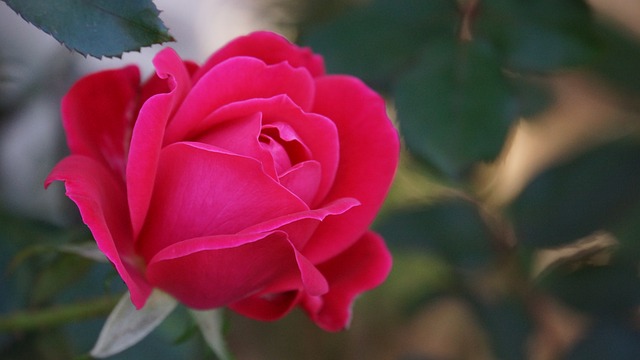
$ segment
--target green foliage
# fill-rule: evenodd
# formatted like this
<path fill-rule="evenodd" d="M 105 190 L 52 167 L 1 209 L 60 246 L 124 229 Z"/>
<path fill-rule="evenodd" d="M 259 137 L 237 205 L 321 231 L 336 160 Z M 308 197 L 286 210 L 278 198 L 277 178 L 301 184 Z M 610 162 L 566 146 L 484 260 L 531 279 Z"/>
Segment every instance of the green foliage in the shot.
<path fill-rule="evenodd" d="M 484 326 L 488 331 L 491 343 L 498 359 L 523 359 L 527 358 L 526 351 L 526 345 L 529 335 L 533 328 L 533 320 L 528 312 L 524 303 L 519 298 L 502 298 L 494 302 L 475 302 L 476 310 Z"/>
<path fill-rule="evenodd" d="M 351 74 L 379 87 L 386 87 L 406 70 L 420 55 L 422 49 L 418 45 L 427 41 L 435 32 L 444 36 L 454 36 L 456 17 L 456 8 L 454 2 L 447 0 L 432 0 L 428 1 L 418 0 L 383 0 L 374 2 L 368 7 L 353 9 L 330 23 L 320 25 L 307 34 L 305 41 L 325 58 L 328 68 L 333 72 Z"/>
<path fill-rule="evenodd" d="M 528 358 L 526 350 L 532 333 L 553 313 L 549 308 L 538 305 L 550 299 L 590 319 L 592 326 L 586 328 L 584 338 L 569 351 L 569 359 L 636 358 L 640 355 L 638 326 L 632 323 L 640 301 L 640 221 L 640 145 L 637 130 L 619 129 L 619 140 L 596 144 L 572 157 L 562 159 L 533 178 L 511 202 L 496 208 L 474 187 L 478 165 L 493 161 L 507 146 L 508 134 L 520 120 L 540 114 L 556 101 L 547 80 L 556 74 L 580 72 L 605 84 L 630 117 L 640 118 L 636 100 L 640 92 L 640 41 L 596 15 L 585 0 L 553 1 L 478 0 L 448 1 L 374 0 L 367 5 L 356 6 L 326 22 L 306 30 L 302 41 L 323 53 L 329 72 L 356 74 L 387 95 L 396 109 L 400 132 L 410 153 L 444 185 L 446 196 L 407 207 L 388 210 L 376 226 L 395 249 L 426 253 L 454 270 L 438 292 L 470 299 L 498 358 L 511 359 Z M 556 259 L 539 274 L 540 252 L 551 249 L 574 252 Z M 605 232 L 613 237 L 615 244 L 584 248 L 593 235 Z M 595 261 L 593 256 L 604 256 L 605 260 Z M 435 297 L 431 290 L 423 300 Z"/>
<path fill-rule="evenodd" d="M 637 264 L 616 259 L 613 263 L 602 266 L 585 266 L 575 269 L 565 265 L 551 271 L 540 279 L 540 285 L 565 303 L 584 312 L 601 317 L 611 318 L 616 317 L 625 322 L 631 318 L 635 308 L 640 302 L 640 279 L 637 273 Z"/>
<path fill-rule="evenodd" d="M 143 47 L 174 40 L 158 16 L 159 12 L 151 0 L 54 0 L 50 1 L 30 0 L 3 0 L 15 11 L 25 19 L 53 37 L 69 48 L 85 55 L 89 55 L 100 58 L 104 56 L 109 57 L 119 56 L 124 52 L 138 50 Z"/>
<path fill-rule="evenodd" d="M 466 175 L 475 162 L 494 159 L 501 149 L 511 123 L 515 118 L 515 107 L 510 94 L 509 89 L 494 55 L 485 44 L 476 42 L 459 42 L 453 37 L 443 37 L 425 44 L 422 56 L 414 67 L 400 78 L 395 89 L 395 96 L 401 130 L 408 145 L 414 152 L 450 178 L 457 180 Z"/>
<path fill-rule="evenodd" d="M 587 335 L 580 340 L 578 344 L 574 347 L 566 357 L 567 360 L 588 360 L 611 359 L 635 359 L 640 357 L 640 343 L 637 341 L 640 334 L 637 330 L 628 325 L 621 325 L 615 322 L 604 320 L 594 325 Z"/>
<path fill-rule="evenodd" d="M 40 305 L 45 304 L 62 291 L 71 286 L 77 285 L 78 281 L 84 277 L 90 269 L 93 264 L 91 261 L 77 256 L 69 255 L 60 255 L 55 258 L 36 278 L 33 285 L 30 302 L 34 305 Z"/>
<path fill-rule="evenodd" d="M 489 263 L 494 255 L 492 244 L 492 236 L 476 206 L 468 201 L 460 199 L 444 199 L 434 204 L 419 208 L 414 208 L 396 212 L 386 218 L 384 222 L 376 228 L 382 235 L 400 244 L 404 247 L 409 247 L 417 250 L 436 253 L 455 266 L 463 269 L 472 270 L 477 269 Z"/>
<path fill-rule="evenodd" d="M 513 203 L 509 210 L 519 238 L 526 245 L 545 247 L 558 246 L 588 235 L 594 231 L 608 227 L 640 202 L 640 170 L 640 144 L 628 141 L 622 141 L 595 149 L 570 162 L 548 170 L 533 180 Z"/>
<path fill-rule="evenodd" d="M 594 26 L 590 9 L 583 1 L 573 0 L 558 2 L 550 0 L 518 2 L 506 0 L 483 1 L 479 6 L 479 14 L 474 28 L 478 38 L 491 42 L 500 56 L 502 64 L 512 71 L 544 72 L 570 66 L 583 65 L 595 55 L 596 49 L 595 36 L 592 30 Z"/>

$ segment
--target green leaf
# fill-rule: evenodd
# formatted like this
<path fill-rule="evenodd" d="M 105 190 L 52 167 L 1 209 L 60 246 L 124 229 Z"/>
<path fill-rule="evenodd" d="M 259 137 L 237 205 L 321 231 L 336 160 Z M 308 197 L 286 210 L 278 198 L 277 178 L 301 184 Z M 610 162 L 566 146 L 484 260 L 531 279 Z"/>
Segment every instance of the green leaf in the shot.
<path fill-rule="evenodd" d="M 593 150 L 567 163 L 559 165 L 546 171 L 533 180 L 510 206 L 507 212 L 513 221 L 518 240 L 524 244 L 537 247 L 552 247 L 569 243 L 611 225 L 633 208 L 640 199 L 640 145 L 630 141 L 620 141 Z"/>
<path fill-rule="evenodd" d="M 35 282 L 32 286 L 31 296 L 30 297 L 31 305 L 39 305 L 51 300 L 56 295 L 67 288 L 75 284 L 85 276 L 90 269 L 93 263 L 87 259 L 71 255 L 63 255 L 58 257 L 40 272 Z"/>
<path fill-rule="evenodd" d="M 524 303 L 518 299 L 509 297 L 496 298 L 486 302 L 481 302 L 478 297 L 474 297 L 473 301 L 475 310 L 486 330 L 492 345 L 498 359 L 527 359 L 526 352 L 527 343 L 534 325 L 530 316 Z"/>
<path fill-rule="evenodd" d="M 396 89 L 396 103 L 401 130 L 404 135 L 409 149 L 443 174 L 455 180 L 462 180 L 476 162 L 493 160 L 502 149 L 504 141 L 511 125 L 516 117 L 516 104 L 502 73 L 501 67 L 490 48 L 479 42 L 460 43 L 453 37 L 443 37 L 428 44 L 419 63 L 398 82 Z"/>
<path fill-rule="evenodd" d="M 517 100 L 517 112 L 521 117 L 530 118 L 538 114 L 550 106 L 555 100 L 548 84 L 536 79 L 513 75 L 506 78 L 510 86 L 510 89 L 513 95 Z"/>
<path fill-rule="evenodd" d="M 93 357 L 100 358 L 104 358 L 118 353 L 136 344 L 150 333 L 175 309 L 177 302 L 174 298 L 158 290 L 154 290 L 143 308 L 138 311 L 132 303 L 128 292 L 122 297 L 108 318 L 103 328 L 95 345 L 90 353 Z"/>
<path fill-rule="evenodd" d="M 442 256 L 452 264 L 461 268 L 472 269 L 488 263 L 494 256 L 493 240 L 490 232 L 476 206 L 468 201 L 457 199 L 444 199 L 434 204 L 421 208 L 398 211 L 388 216 L 376 228 L 387 240 L 391 244 L 401 248 L 418 249 L 428 252 L 432 251 Z"/>
<path fill-rule="evenodd" d="M 15 11 L 26 20 L 52 36 L 69 48 L 85 55 L 89 55 L 99 58 L 104 56 L 108 57 L 119 56 L 124 52 L 138 50 L 143 47 L 174 40 L 158 16 L 159 12 L 151 0 L 52 0 L 48 1 L 34 0 L 3 0 Z"/>
<path fill-rule="evenodd" d="M 419 55 L 422 47 L 429 38 L 437 37 L 443 34 L 451 34 L 455 31 L 456 17 L 456 6 L 454 1 L 446 0 L 376 0 L 369 5 L 355 8 L 332 21 L 312 29 L 303 39 L 304 43 L 311 46 L 316 52 L 323 54 L 328 70 L 333 73 L 348 73 L 359 77 L 371 85 L 385 87 L 404 71 Z"/>
<path fill-rule="evenodd" d="M 599 266 L 584 265 L 576 270 L 576 264 L 567 264 L 545 274 L 539 280 L 539 285 L 567 304 L 581 311 L 599 316 L 616 317 L 626 320 L 640 303 L 640 279 L 637 275 L 637 264 L 620 258 L 615 258 L 610 264 Z"/>
<path fill-rule="evenodd" d="M 631 325 L 607 320 L 602 320 L 595 323 L 588 333 L 572 348 L 564 359 L 569 360 L 590 360 L 613 359 L 640 359 L 640 332 Z"/>
<path fill-rule="evenodd" d="M 622 216 L 608 229 L 615 237 L 618 240 L 621 254 L 624 254 L 624 257 L 631 260 L 640 261 L 640 220 L 640 202 L 634 208 L 627 212 Z"/>
<path fill-rule="evenodd" d="M 598 24 L 597 32 L 601 45 L 599 50 L 597 59 L 590 69 L 606 79 L 619 89 L 621 94 L 632 92 L 631 96 L 637 96 L 640 91 L 640 72 L 637 67 L 640 62 L 640 41 L 637 36 L 616 29 L 605 24 Z M 632 97 L 632 103 L 638 104 L 634 97 Z"/>
<path fill-rule="evenodd" d="M 593 22 L 590 9 L 584 1 L 578 0 L 557 1 L 549 0 L 518 2 L 507 0 L 495 0 L 482 3 L 481 11 L 475 24 L 476 36 L 492 43 L 500 53 L 504 65 L 512 71 L 543 72 L 555 71 L 588 63 L 596 55 L 597 47 L 596 37 L 592 26 Z"/>

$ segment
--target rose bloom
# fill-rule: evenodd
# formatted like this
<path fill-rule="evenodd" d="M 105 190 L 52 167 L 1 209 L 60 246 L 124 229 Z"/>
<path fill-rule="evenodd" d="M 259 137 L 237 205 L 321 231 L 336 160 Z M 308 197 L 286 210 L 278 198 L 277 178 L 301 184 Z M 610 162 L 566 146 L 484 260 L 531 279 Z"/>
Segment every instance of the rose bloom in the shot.
<path fill-rule="evenodd" d="M 326 75 L 322 58 L 274 33 L 260 32 L 236 39 L 212 55 L 201 67 L 183 60 L 169 47 L 154 57 L 156 75 L 140 85 L 139 69 L 134 66 L 92 74 L 78 81 L 62 101 L 63 122 L 71 155 L 60 161 L 46 180 L 46 186 L 57 180 L 64 181 L 67 196 L 75 202 L 101 250 L 111 262 L 128 287 L 132 303 L 138 308 L 143 307 L 153 288 L 159 288 L 193 309 L 210 309 L 226 306 L 245 316 L 262 320 L 277 320 L 299 305 L 320 328 L 335 332 L 348 325 L 355 296 L 382 283 L 391 268 L 391 257 L 380 236 L 368 229 L 388 192 L 397 164 L 399 149 L 398 135 L 387 116 L 384 100 L 360 81 L 347 75 Z"/>

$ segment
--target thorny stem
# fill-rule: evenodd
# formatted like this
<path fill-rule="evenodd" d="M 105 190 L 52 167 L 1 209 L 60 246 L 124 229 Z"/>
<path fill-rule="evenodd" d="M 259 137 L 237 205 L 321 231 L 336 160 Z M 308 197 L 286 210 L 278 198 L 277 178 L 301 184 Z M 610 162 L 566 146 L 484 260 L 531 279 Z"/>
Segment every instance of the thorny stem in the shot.
<path fill-rule="evenodd" d="M 44 309 L 32 310 L 15 312 L 10 314 L 0 315 L 0 332 L 17 332 L 57 326 L 74 321 L 83 320 L 106 315 L 114 308 L 120 297 L 118 296 L 105 296 L 78 303 L 63 305 L 59 305 Z"/>

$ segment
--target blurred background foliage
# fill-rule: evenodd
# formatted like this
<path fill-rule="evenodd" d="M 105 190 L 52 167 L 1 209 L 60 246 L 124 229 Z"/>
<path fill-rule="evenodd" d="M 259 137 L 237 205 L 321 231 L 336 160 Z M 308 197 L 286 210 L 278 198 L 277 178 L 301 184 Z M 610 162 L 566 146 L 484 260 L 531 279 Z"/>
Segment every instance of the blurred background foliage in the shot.
<path fill-rule="evenodd" d="M 640 140 L 637 127 L 640 120 L 640 6 L 636 1 L 574 0 L 281 0 L 269 2 L 285 13 L 289 37 L 323 55 L 329 72 L 357 75 L 388 98 L 390 114 L 396 119 L 405 146 L 400 169 L 386 205 L 373 227 L 385 237 L 394 254 L 394 268 L 386 284 L 359 299 L 350 331 L 326 335 L 297 312 L 276 323 L 261 323 L 228 313 L 227 337 L 236 359 L 397 359 L 401 360 L 504 359 L 640 359 Z M 69 253 L 64 246 L 91 240 L 86 230 L 32 222 L 7 210 L 0 217 L 0 311 L 0 359 L 67 359 L 90 348 L 106 315 L 124 288 L 109 267 Z M 115 358 L 212 358 L 185 311 L 178 311 L 145 341 Z M 49 315 L 35 326 L 20 323 L 20 316 Z"/>

